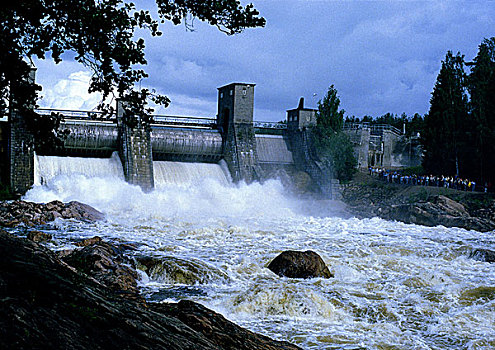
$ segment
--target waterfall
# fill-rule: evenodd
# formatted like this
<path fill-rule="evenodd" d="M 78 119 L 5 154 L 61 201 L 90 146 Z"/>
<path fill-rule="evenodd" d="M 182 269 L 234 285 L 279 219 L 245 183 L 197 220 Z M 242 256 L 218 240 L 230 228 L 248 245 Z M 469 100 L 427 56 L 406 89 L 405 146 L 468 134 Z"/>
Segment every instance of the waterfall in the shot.
<path fill-rule="evenodd" d="M 62 175 L 70 176 L 77 175 L 83 175 L 89 178 L 97 177 L 104 178 L 113 178 L 124 179 L 123 168 L 117 152 L 114 152 L 110 158 L 94 158 L 72 157 L 48 156 L 35 156 L 35 185 L 42 185 L 47 184 L 56 177 Z"/>
<path fill-rule="evenodd" d="M 226 166 L 225 161 L 222 160 L 219 164 L 209 163 L 193 163 L 164 161 L 153 161 L 153 167 L 155 186 L 158 187 L 165 185 L 192 186 L 199 183 L 205 179 L 212 179 L 224 186 L 228 186 L 231 182 L 230 175 Z"/>
<path fill-rule="evenodd" d="M 124 178 L 123 168 L 117 152 L 114 152 L 110 158 L 93 158 L 71 157 L 47 156 L 35 156 L 35 185 L 45 185 L 58 176 L 67 176 L 82 175 L 87 178 L 107 178 L 123 180 Z M 155 185 L 158 187 L 166 185 L 189 186 L 197 184 L 206 179 L 213 180 L 224 186 L 229 186 L 231 182 L 230 175 L 224 160 L 217 164 L 209 163 L 193 163 L 162 161 L 154 161 L 153 166 Z"/>

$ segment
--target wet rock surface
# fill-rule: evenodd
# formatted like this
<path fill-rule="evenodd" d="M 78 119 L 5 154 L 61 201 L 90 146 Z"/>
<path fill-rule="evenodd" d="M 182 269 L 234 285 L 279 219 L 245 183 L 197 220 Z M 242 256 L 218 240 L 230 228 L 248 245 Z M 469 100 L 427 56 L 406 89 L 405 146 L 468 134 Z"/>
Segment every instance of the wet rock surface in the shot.
<path fill-rule="evenodd" d="M 300 348 L 286 342 L 275 342 L 271 339 L 246 330 L 239 332 L 239 327 L 213 311 L 208 309 L 201 305 L 187 300 L 183 300 L 176 304 L 153 304 L 152 309 L 164 314 L 178 319 L 195 331 L 201 333 L 214 343 L 221 349 L 243 350 L 256 349 L 274 350 L 279 349 L 298 349 Z"/>
<path fill-rule="evenodd" d="M 52 235 L 47 233 L 35 230 L 30 230 L 27 235 L 27 239 L 31 240 L 35 242 L 44 242 L 49 241 L 52 239 Z"/>
<path fill-rule="evenodd" d="M 492 263 L 495 263 L 495 251 L 490 250 L 486 249 L 475 249 L 470 253 L 469 257 L 475 260 Z"/>
<path fill-rule="evenodd" d="M 64 262 L 82 272 L 94 278 L 117 294 L 123 297 L 144 301 L 140 295 L 137 282 L 138 276 L 132 261 L 123 254 L 124 250 L 115 245 L 102 241 L 99 236 L 83 241 L 84 247 L 73 251 L 62 258 Z"/>
<path fill-rule="evenodd" d="M 122 255 L 122 248 L 97 240 L 93 243 L 68 253 L 63 261 L 53 252 L 33 241 L 15 236 L 0 229 L 0 321 L 0 348 L 5 349 L 204 349 L 229 349 L 233 350 L 266 349 L 299 349 L 288 342 L 279 342 L 244 329 L 232 323 L 219 314 L 191 301 L 182 301 L 176 304 L 148 304 L 136 298 L 122 298 L 121 285 L 104 275 L 128 265 Z M 124 271 L 124 275 L 135 281 L 136 275 L 130 271 Z"/>
<path fill-rule="evenodd" d="M 495 223 L 488 219 L 470 216 L 464 208 L 461 210 L 455 210 L 455 207 L 446 207 L 443 203 L 445 202 L 443 196 L 436 196 L 429 202 L 421 202 L 412 204 L 398 205 L 392 206 L 387 210 L 383 210 L 382 216 L 388 219 L 401 221 L 406 223 L 410 223 L 427 226 L 433 226 L 442 225 L 448 227 L 457 227 L 475 230 L 485 232 L 495 229 Z M 462 204 L 455 202 L 458 206 L 462 206 Z"/>
<path fill-rule="evenodd" d="M 153 280 L 161 282 L 188 284 L 190 285 L 206 283 L 213 281 L 226 281 L 230 278 L 223 272 L 198 260 L 186 260 L 169 256 L 158 257 L 136 256 L 135 258 L 139 269 L 145 272 Z"/>
<path fill-rule="evenodd" d="M 356 179 L 350 184 L 346 186 L 343 192 L 343 199 L 351 213 L 360 218 L 380 217 L 387 220 L 395 220 L 407 223 L 429 226 L 442 225 L 448 227 L 457 227 L 485 232 L 495 230 L 495 200 L 493 196 L 482 193 L 474 193 L 444 188 L 421 186 L 410 186 L 395 184 L 389 184 L 367 175 L 358 174 Z"/>
<path fill-rule="evenodd" d="M 16 201 L 10 201 L 0 202 L 0 226 L 7 227 L 15 227 L 23 224 L 27 226 L 32 226 L 41 225 L 54 220 L 59 217 L 65 219 L 73 219 L 86 222 L 100 221 L 104 219 L 104 214 L 90 206 L 76 201 L 73 201 L 66 204 L 59 201 L 54 201 L 44 204 L 18 200 Z"/>
<path fill-rule="evenodd" d="M 331 273 L 321 257 L 316 253 L 312 251 L 292 251 L 285 251 L 278 255 L 268 266 L 269 269 L 276 274 L 282 277 L 297 278 L 313 278 L 318 277 L 329 278 L 334 277 Z"/>

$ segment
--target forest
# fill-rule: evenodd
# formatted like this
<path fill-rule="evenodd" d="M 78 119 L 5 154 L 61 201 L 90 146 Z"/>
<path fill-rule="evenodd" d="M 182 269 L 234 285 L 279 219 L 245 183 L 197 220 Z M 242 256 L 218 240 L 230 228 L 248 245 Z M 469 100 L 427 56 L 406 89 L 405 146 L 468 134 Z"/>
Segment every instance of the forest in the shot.
<path fill-rule="evenodd" d="M 495 179 L 495 36 L 485 40 L 479 45 L 477 55 L 470 61 L 466 61 L 465 56 L 460 53 L 447 52 L 431 94 L 429 111 L 423 116 L 417 113 L 410 117 L 404 113 L 400 116 L 389 113 L 378 117 L 366 116 L 361 117 L 349 116 L 345 118 L 344 123 L 390 124 L 405 132 L 407 137 L 419 135 L 423 149 L 423 170 L 425 174 L 453 176 L 474 179 L 484 184 L 492 184 Z"/>

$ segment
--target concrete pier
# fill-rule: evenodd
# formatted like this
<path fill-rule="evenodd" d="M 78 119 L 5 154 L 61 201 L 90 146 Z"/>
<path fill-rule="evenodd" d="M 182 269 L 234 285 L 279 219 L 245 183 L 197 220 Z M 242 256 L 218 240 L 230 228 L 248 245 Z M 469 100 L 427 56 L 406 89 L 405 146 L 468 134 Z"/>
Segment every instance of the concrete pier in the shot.
<path fill-rule="evenodd" d="M 12 106 L 15 106 L 14 99 L 10 103 L 9 120 L 9 140 L 8 144 L 9 172 L 9 183 L 11 192 L 15 195 L 21 195 L 31 188 L 34 182 L 34 138 L 32 133 L 27 126 L 26 116 Z M 29 83 L 35 84 L 35 74 L 36 70 L 32 69 L 29 76 Z M 11 90 L 11 100 L 16 98 L 16 86 L 12 83 Z"/>
<path fill-rule="evenodd" d="M 223 154 L 227 163 L 233 179 L 236 182 L 243 180 L 249 183 L 258 179 L 262 176 L 257 154 L 255 133 L 253 124 L 254 102 L 254 84 L 237 83 L 233 83 L 228 85 L 218 88 L 218 107 L 217 122 L 223 137 Z"/>
<path fill-rule="evenodd" d="M 144 125 L 140 124 L 132 128 L 124 122 L 125 114 L 129 112 L 125 109 L 125 103 L 118 101 L 117 108 L 117 124 L 119 135 L 119 153 L 123 167 L 125 179 L 128 183 L 138 185 L 146 192 L 151 191 L 154 187 L 153 164 L 151 140 L 151 130 L 150 125 Z"/>

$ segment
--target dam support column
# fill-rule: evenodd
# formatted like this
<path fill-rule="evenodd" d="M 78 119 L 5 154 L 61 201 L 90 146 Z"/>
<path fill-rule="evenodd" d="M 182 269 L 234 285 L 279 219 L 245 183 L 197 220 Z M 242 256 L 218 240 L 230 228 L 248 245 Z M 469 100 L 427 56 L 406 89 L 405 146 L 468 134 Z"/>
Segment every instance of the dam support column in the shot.
<path fill-rule="evenodd" d="M 219 88 L 218 105 L 217 124 L 222 134 L 224 159 L 227 163 L 234 182 L 245 181 L 248 183 L 258 180 L 262 177 L 261 170 L 258 161 L 254 128 L 253 123 L 254 101 L 254 84 L 233 83 Z"/>
<path fill-rule="evenodd" d="M 144 192 L 150 192 L 154 187 L 153 159 L 152 158 L 151 131 L 150 125 L 143 125 L 139 123 L 134 127 L 130 127 L 125 121 L 128 112 L 125 108 L 125 103 L 122 101 L 117 101 L 117 122 L 119 137 L 119 153 L 123 168 L 126 182 L 135 185 L 139 185 Z"/>
<path fill-rule="evenodd" d="M 394 166 L 392 156 L 395 144 L 398 137 L 398 136 L 393 133 L 392 131 L 388 130 L 384 130 L 382 135 L 383 149 L 383 166 L 387 168 L 393 167 Z"/>
<path fill-rule="evenodd" d="M 367 126 L 366 127 L 353 130 L 348 130 L 344 131 L 348 136 L 352 144 L 353 144 L 354 154 L 358 162 L 358 169 L 367 169 L 369 164 L 368 162 L 370 145 L 370 139 L 371 135 L 370 130 Z"/>
<path fill-rule="evenodd" d="M 295 164 L 297 168 L 308 173 L 320 190 L 321 194 L 328 198 L 333 198 L 334 180 L 330 169 L 329 169 L 319 162 L 313 154 L 311 138 L 312 138 L 311 131 L 307 129 L 302 130 L 288 130 L 288 137 L 293 155 Z"/>
<path fill-rule="evenodd" d="M 315 154 L 312 143 L 311 127 L 316 125 L 316 114 L 317 110 L 304 107 L 304 98 L 300 98 L 298 107 L 287 111 L 287 135 L 296 168 L 307 173 L 313 180 L 320 190 L 321 194 L 328 198 L 334 198 L 335 183 L 331 169 L 329 169 L 319 162 Z"/>
<path fill-rule="evenodd" d="M 15 100 L 17 87 L 12 83 L 11 90 L 12 88 L 9 116 L 9 137 L 8 148 L 9 170 L 9 183 L 12 194 L 19 196 L 24 194 L 34 185 L 34 137 L 31 131 L 27 126 L 24 114 L 16 108 L 16 104 Z M 36 70 L 33 68 L 30 73 L 28 79 L 29 84 L 35 84 L 35 74 Z M 34 109 L 34 105 L 29 107 Z"/>

